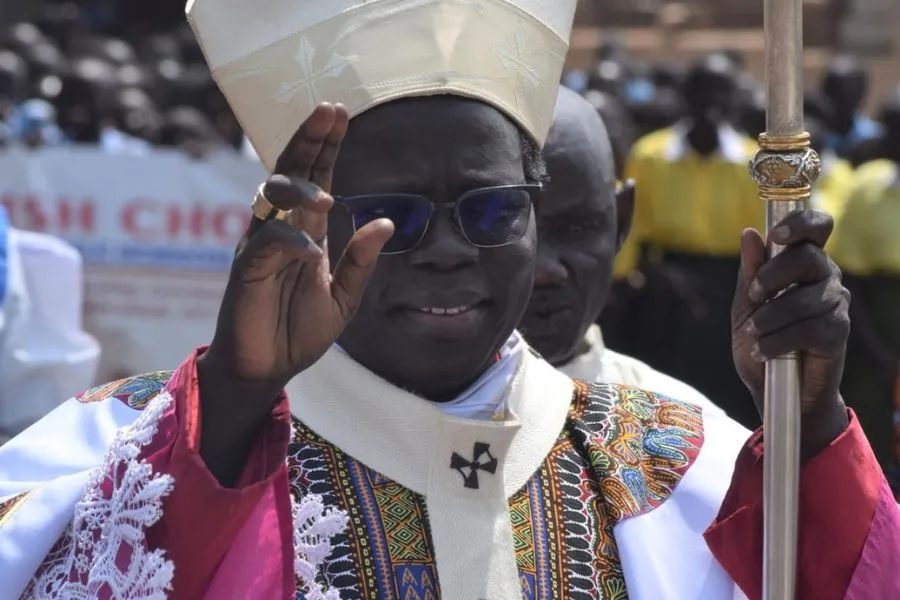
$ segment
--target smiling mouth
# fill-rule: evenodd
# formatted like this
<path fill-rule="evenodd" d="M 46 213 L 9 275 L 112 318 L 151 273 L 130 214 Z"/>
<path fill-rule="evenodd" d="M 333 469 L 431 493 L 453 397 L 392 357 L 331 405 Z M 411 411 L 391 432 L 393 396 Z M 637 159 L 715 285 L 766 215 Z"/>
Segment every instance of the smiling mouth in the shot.
<path fill-rule="evenodd" d="M 449 306 L 420 306 L 401 308 L 395 313 L 399 319 L 398 323 L 405 323 L 412 335 L 423 340 L 465 341 L 476 338 L 486 325 L 491 303 L 486 301 L 482 301 L 469 304 L 461 304 Z"/>
<path fill-rule="evenodd" d="M 476 304 L 470 304 L 468 305 L 463 305 L 449 308 L 429 307 L 424 307 L 416 309 L 420 312 L 432 315 L 445 316 L 453 316 L 468 312 L 479 305 Z"/>

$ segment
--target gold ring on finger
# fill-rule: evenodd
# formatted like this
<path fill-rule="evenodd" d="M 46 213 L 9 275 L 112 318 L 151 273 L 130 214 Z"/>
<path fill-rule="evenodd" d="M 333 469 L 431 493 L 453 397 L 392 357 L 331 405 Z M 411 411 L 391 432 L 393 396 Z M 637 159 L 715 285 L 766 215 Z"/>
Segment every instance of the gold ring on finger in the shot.
<path fill-rule="evenodd" d="M 251 202 L 251 208 L 254 216 L 263 221 L 274 220 L 286 220 L 290 215 L 291 211 L 285 211 L 278 208 L 271 203 L 265 195 L 264 190 L 265 184 L 261 184 L 258 188 Z"/>

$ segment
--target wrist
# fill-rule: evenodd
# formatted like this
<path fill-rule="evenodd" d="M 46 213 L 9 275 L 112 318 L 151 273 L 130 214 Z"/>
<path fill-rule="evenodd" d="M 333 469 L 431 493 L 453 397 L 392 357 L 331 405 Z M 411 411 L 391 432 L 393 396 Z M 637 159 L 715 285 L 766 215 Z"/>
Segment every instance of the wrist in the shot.
<path fill-rule="evenodd" d="M 206 401 L 217 406 L 220 410 L 237 413 L 249 413 L 260 412 L 266 415 L 278 401 L 286 382 L 281 382 L 274 379 L 268 380 L 248 379 L 240 376 L 233 367 L 233 362 L 223 359 L 211 346 L 197 358 L 197 367 L 198 381 L 201 391 L 201 402 Z M 202 390 L 208 390 L 210 394 L 204 394 Z"/>
<path fill-rule="evenodd" d="M 828 400 L 824 400 L 817 404 L 819 408 L 807 414 L 803 415 L 801 423 L 801 459 L 805 461 L 816 455 L 827 447 L 847 429 L 850 423 L 847 408 L 839 393 L 835 393 L 834 397 Z"/>
<path fill-rule="evenodd" d="M 231 487 L 238 478 L 257 439 L 281 396 L 281 387 L 275 383 L 244 381 L 235 376 L 233 371 L 223 367 L 214 354 L 204 354 L 197 358 L 197 373 L 199 393 L 200 431 L 200 454 L 210 472 L 225 487 Z"/>

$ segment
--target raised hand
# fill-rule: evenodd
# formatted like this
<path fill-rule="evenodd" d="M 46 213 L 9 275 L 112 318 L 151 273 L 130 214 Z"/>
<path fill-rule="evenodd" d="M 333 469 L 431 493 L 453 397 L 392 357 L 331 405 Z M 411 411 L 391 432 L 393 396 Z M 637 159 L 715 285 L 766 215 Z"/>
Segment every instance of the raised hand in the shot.
<path fill-rule="evenodd" d="M 842 284 L 840 271 L 823 250 L 833 227 L 833 219 L 823 211 L 807 210 L 791 214 L 771 232 L 769 241 L 786 246 L 785 250 L 767 262 L 765 242 L 755 230 L 745 230 L 741 242 L 741 271 L 732 311 L 734 365 L 761 411 L 764 393 L 764 361 L 794 351 L 801 353 L 801 408 L 803 416 L 803 454 L 810 456 L 832 441 L 847 426 L 847 416 L 839 391 L 850 328 L 849 309 L 849 293 Z"/>
<path fill-rule="evenodd" d="M 262 221 L 254 217 L 247 232 L 238 247 L 220 309 L 215 335 L 206 353 L 197 361 L 204 423 L 202 454 L 208 460 L 232 463 L 240 459 L 221 459 L 224 448 L 254 435 L 245 428 L 266 418 L 285 383 L 319 359 L 336 340 L 355 312 L 380 251 L 393 232 L 393 225 L 387 220 L 377 220 L 356 232 L 332 275 L 327 254 L 327 215 L 334 202 L 330 194 L 333 169 L 350 118 L 342 105 L 321 104 L 303 124 L 276 165 L 275 172 L 264 185 L 264 195 L 278 209 L 291 211 L 287 219 Z"/>

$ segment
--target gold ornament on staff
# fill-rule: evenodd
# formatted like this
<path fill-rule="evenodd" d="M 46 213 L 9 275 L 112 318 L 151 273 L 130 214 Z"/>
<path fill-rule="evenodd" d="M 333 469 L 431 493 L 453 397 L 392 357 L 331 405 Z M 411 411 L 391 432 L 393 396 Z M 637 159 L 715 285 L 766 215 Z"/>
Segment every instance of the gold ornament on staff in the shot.
<path fill-rule="evenodd" d="M 765 0 L 765 35 L 767 99 L 766 132 L 759 137 L 760 149 L 750 163 L 751 178 L 760 186 L 760 198 L 766 202 L 767 233 L 790 213 L 806 208 L 813 186 L 821 171 L 821 159 L 810 146 L 810 135 L 804 130 L 803 91 L 802 0 Z M 800 458 L 800 389 L 799 356 L 793 354 L 770 360 L 766 365 L 764 428 L 764 515 L 763 600 L 794 600 L 796 579 L 797 519 Z M 779 245 L 769 245 L 769 256 L 776 256 L 782 249 Z"/>

